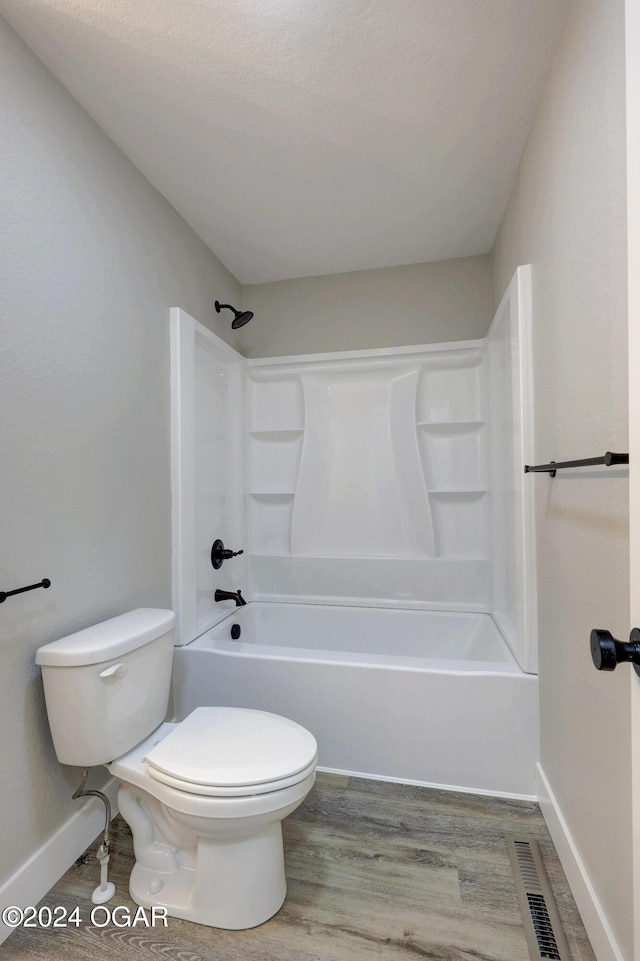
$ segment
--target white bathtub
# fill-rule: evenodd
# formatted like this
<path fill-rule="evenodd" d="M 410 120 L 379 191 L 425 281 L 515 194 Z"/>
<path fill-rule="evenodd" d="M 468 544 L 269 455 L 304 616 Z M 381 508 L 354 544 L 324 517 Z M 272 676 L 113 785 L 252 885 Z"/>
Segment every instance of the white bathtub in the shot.
<path fill-rule="evenodd" d="M 315 734 L 319 745 L 319 764 L 326 770 L 476 792 L 521 797 L 535 797 L 535 765 L 538 758 L 538 678 L 522 672 L 489 615 L 271 603 L 253 603 L 232 611 L 225 620 L 190 644 L 174 652 L 174 706 L 178 719 L 201 705 L 245 706 L 279 713 L 298 721 Z M 234 623 L 242 628 L 239 640 L 230 639 Z"/>

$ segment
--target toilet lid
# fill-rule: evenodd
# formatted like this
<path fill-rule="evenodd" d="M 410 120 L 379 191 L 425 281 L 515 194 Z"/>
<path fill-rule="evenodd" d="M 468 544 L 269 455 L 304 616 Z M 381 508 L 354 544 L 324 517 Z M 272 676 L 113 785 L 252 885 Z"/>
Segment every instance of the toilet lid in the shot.
<path fill-rule="evenodd" d="M 305 728 L 290 720 L 274 714 L 253 710 L 233 708 L 202 707 L 195 710 L 147 755 L 146 760 L 149 767 L 175 780 L 213 788 L 229 788 L 257 785 L 290 777 L 308 768 L 316 759 L 317 745 L 314 737 Z"/>

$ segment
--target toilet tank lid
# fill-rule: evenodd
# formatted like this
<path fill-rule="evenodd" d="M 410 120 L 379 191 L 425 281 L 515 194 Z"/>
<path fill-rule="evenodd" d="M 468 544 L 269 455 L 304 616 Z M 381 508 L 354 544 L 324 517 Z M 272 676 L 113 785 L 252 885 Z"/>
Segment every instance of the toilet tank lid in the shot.
<path fill-rule="evenodd" d="M 87 628 L 48 644 L 38 649 L 36 653 L 36 663 L 43 666 L 74 667 L 100 663 L 115 658 L 140 647 L 165 634 L 173 628 L 175 621 L 174 611 L 159 609 L 136 609 Z"/>

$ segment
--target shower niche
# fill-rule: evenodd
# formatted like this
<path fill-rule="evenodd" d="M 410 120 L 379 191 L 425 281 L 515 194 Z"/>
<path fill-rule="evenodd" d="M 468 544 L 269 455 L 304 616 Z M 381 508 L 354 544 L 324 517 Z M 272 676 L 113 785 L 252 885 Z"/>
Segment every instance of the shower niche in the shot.
<path fill-rule="evenodd" d="M 236 580 L 215 586 L 242 589 L 247 599 L 492 613 L 525 670 L 535 670 L 535 635 L 530 490 L 523 485 L 522 466 L 531 442 L 529 357 L 526 352 L 529 318 L 529 268 L 519 268 L 485 340 L 401 348 L 262 359 L 242 358 L 181 311 L 173 311 L 174 342 L 179 344 L 178 327 L 186 343 L 209 342 L 203 357 L 216 356 L 210 396 L 225 402 L 233 421 L 216 453 L 194 474 L 199 478 L 224 463 L 227 443 L 234 466 L 231 477 L 211 481 L 222 488 L 213 507 L 222 515 L 216 523 L 206 518 L 204 541 L 226 524 L 224 541 L 244 546 L 245 554 L 224 568 Z M 222 615 L 209 600 L 209 573 L 198 569 L 194 593 L 198 600 L 198 627 L 208 618 L 213 625 Z M 197 444 L 183 450 L 172 440 L 174 475 L 183 459 L 201 459 Z M 187 530 L 202 530 L 197 511 L 183 495 L 181 501 Z M 195 420 L 217 419 L 216 411 L 198 411 Z M 189 402 L 188 380 L 186 373 L 181 380 Z"/>
<path fill-rule="evenodd" d="M 433 511 L 436 556 L 460 558 L 471 557 L 488 558 L 490 554 L 488 521 L 487 452 L 483 353 L 471 351 L 435 359 L 426 364 L 421 377 L 417 408 L 418 441 L 425 480 Z"/>
<path fill-rule="evenodd" d="M 250 551 L 266 555 L 284 556 L 288 554 L 291 535 L 291 514 L 300 462 L 304 431 L 302 386 L 298 378 L 285 378 L 256 385 L 256 390 L 248 392 L 247 405 L 248 416 L 247 471 L 247 515 L 249 528 L 252 532 Z"/>

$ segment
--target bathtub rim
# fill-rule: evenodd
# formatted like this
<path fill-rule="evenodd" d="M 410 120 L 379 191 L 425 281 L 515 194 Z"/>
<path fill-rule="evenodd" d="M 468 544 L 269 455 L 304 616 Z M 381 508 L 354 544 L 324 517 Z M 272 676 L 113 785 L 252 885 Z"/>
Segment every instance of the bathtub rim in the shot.
<path fill-rule="evenodd" d="M 537 681 L 538 675 L 525 672 L 518 663 L 510 647 L 491 614 L 487 612 L 465 611 L 434 611 L 424 612 L 438 616 L 467 614 L 471 616 L 490 618 L 505 655 L 504 661 L 490 661 L 466 659 L 415 657 L 387 654 L 328 651 L 314 648 L 299 648 L 282 645 L 263 645 L 239 641 L 229 641 L 210 637 L 222 629 L 229 619 L 241 617 L 244 609 L 235 607 L 216 624 L 203 632 L 187 644 L 181 646 L 182 650 L 205 650 L 224 657 L 285 662 L 298 661 L 318 665 L 392 671 L 407 671 L 447 675 L 497 677 L 529 677 Z M 301 608 L 314 607 L 325 607 L 354 609 L 354 605 L 315 604 L 260 600 L 247 602 L 247 606 L 277 604 L 281 606 Z M 387 611 L 387 607 L 374 607 L 363 605 L 361 609 Z M 205 643 L 208 638 L 214 643 Z"/>

